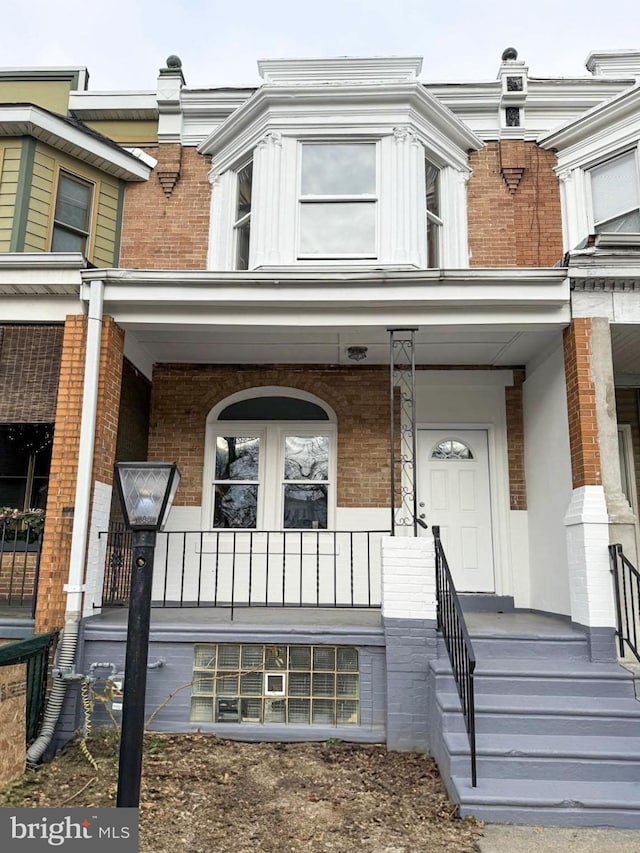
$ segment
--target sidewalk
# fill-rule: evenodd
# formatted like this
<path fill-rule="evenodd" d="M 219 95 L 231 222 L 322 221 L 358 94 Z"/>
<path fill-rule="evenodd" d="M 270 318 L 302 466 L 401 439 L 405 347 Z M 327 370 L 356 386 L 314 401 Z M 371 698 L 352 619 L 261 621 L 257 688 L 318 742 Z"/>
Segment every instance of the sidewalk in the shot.
<path fill-rule="evenodd" d="M 487 824 L 484 829 L 482 837 L 477 841 L 479 853 L 560 853 L 627 853 L 640 853 L 640 830 L 622 830 L 599 828 L 569 828 L 530 826 L 522 826 Z"/>

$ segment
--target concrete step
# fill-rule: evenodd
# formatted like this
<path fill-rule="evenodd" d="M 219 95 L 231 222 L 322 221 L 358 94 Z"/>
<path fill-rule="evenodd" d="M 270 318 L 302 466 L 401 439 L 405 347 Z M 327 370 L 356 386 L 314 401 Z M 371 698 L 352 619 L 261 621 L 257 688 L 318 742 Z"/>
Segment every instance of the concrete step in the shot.
<path fill-rule="evenodd" d="M 632 737 L 640 733 L 640 703 L 631 698 L 587 697 L 530 695 L 522 694 L 505 695 L 481 694 L 476 696 L 476 732 L 481 733 L 507 733 L 559 735 L 594 735 L 624 737 Z M 437 692 L 437 700 L 443 715 L 444 731 L 460 731 L 465 729 L 457 693 Z"/>
<path fill-rule="evenodd" d="M 494 635 L 483 634 L 479 635 L 471 635 L 471 643 L 477 662 L 502 658 L 510 658 L 536 660 L 557 660 L 561 659 L 575 661 L 589 659 L 588 643 L 585 636 L 580 631 L 566 634 L 532 635 L 525 634 L 511 635 L 506 634 Z"/>
<path fill-rule="evenodd" d="M 478 778 L 478 787 L 472 788 L 468 780 L 454 776 L 452 780 L 461 816 L 472 816 L 488 822 L 569 826 L 606 826 L 631 829 L 640 828 L 640 782 L 609 781 L 604 784 L 597 781 L 567 781 Z"/>
<path fill-rule="evenodd" d="M 615 781 L 630 782 L 638 781 L 640 777 L 640 737 L 628 738 L 606 737 L 493 734 L 489 735 L 479 734 L 476 740 L 478 776 L 482 778 L 505 778 L 537 780 Z M 450 773 L 463 778 L 469 774 L 470 748 L 466 733 L 445 732 L 444 739 L 450 758 Z"/>
<path fill-rule="evenodd" d="M 490 661 L 482 660 L 477 666 L 475 673 L 475 689 L 478 694 L 523 694 L 530 695 L 613 696 L 633 698 L 635 694 L 631 672 L 614 662 L 597 664 L 586 661 L 551 660 L 522 660 L 514 658 L 504 658 Z M 448 659 L 438 659 L 434 664 L 437 688 L 447 692 L 454 692 L 453 677 Z"/>

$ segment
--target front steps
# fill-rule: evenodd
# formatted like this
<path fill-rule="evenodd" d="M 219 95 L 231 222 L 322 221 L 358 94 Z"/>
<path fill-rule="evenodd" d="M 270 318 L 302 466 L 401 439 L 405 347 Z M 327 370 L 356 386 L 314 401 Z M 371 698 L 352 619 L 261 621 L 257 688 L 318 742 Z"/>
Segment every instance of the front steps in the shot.
<path fill-rule="evenodd" d="M 608 826 L 622 828 L 640 828 L 640 703 L 635 699 L 632 675 L 616 663 L 591 663 L 585 636 L 569 627 L 531 631 L 523 630 L 472 633 L 472 641 L 477 660 L 476 676 L 477 788 L 471 788 L 469 745 L 446 649 L 440 639 L 439 657 L 431 663 L 431 683 L 433 687 L 433 751 L 452 799 L 459 804 L 461 816 L 471 815 L 488 822 L 572 826 Z"/>

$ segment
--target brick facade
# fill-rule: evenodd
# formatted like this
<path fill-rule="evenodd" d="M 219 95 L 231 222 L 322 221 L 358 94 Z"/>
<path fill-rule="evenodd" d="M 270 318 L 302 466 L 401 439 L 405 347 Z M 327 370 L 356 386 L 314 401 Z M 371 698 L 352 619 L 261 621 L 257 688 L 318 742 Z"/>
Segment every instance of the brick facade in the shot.
<path fill-rule="evenodd" d="M 0 397 L 0 423 L 52 423 L 55 417 L 57 389 L 64 330 L 62 326 L 16 325 L 0 326 L 0 386 L 2 390 Z"/>
<path fill-rule="evenodd" d="M 513 373 L 514 384 L 505 388 L 505 401 L 510 501 L 510 509 L 515 510 L 527 510 L 527 502 L 525 472 L 524 449 L 523 384 L 525 380 L 525 371 L 516 369 Z"/>
<path fill-rule="evenodd" d="M 591 370 L 591 318 L 575 318 L 564 333 L 564 354 L 573 488 L 602 484 L 595 391 Z"/>
<path fill-rule="evenodd" d="M 62 586 L 67 583 L 77 476 L 77 462 L 79 450 L 86 337 L 86 318 L 82 315 L 71 315 L 66 318 L 59 381 L 45 530 L 42 549 L 36 619 L 36 632 L 44 632 L 61 627 L 64 620 L 66 596 Z M 94 477 L 108 484 L 112 482 L 112 471 L 115 454 L 124 335 L 110 317 L 104 317 L 101 344 L 94 463 Z"/>
<path fill-rule="evenodd" d="M 468 221 L 470 262 L 472 266 L 504 267 L 519 266 L 553 266 L 563 255 L 560 197 L 558 179 L 553 171 L 556 160 L 554 153 L 540 149 L 535 143 L 516 140 L 489 143 L 481 150 L 470 154 L 469 162 L 472 172 L 468 186 Z M 512 176 L 522 174 L 518 182 Z M 511 189 L 507 184 L 507 177 L 511 183 Z"/>
<path fill-rule="evenodd" d="M 145 150 L 159 162 L 148 182 L 127 184 L 125 195 L 120 260 L 119 266 L 136 269 L 205 269 L 208 249 L 211 188 L 208 178 L 209 159 L 192 148 L 165 144 Z M 165 193 L 160 178 L 168 174 L 177 175 L 171 194 Z"/>
<path fill-rule="evenodd" d="M 353 368 L 281 365 L 257 366 L 173 365 L 164 364 L 154 370 L 148 458 L 177 462 L 182 474 L 181 485 L 175 500 L 176 505 L 199 506 L 202 502 L 202 480 L 204 459 L 206 418 L 213 407 L 230 394 L 253 387 L 268 386 L 290 387 L 313 393 L 332 407 L 337 415 L 338 443 L 338 505 L 345 507 L 388 507 L 389 492 L 389 377 L 387 368 Z"/>

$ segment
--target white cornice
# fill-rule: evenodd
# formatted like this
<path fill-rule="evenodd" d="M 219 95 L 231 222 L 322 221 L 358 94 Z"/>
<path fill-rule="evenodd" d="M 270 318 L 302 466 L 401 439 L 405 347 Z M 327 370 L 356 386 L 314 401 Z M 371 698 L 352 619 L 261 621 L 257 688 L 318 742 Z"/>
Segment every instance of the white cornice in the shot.
<path fill-rule="evenodd" d="M 81 272 L 86 266 L 86 262 L 80 253 L 0 253 L 0 296 L 39 295 L 78 295 L 81 282 Z M 25 312 L 24 320 L 29 320 L 29 313 Z M 0 313 L 5 314 L 0 302 Z"/>
<path fill-rule="evenodd" d="M 216 129 L 199 147 L 199 152 L 214 156 L 214 170 L 223 171 L 254 146 L 260 136 L 270 129 L 289 135 L 301 136 L 335 134 L 339 135 L 356 134 L 382 135 L 392 132 L 395 125 L 408 124 L 414 126 L 421 140 L 433 144 L 444 161 L 462 168 L 466 166 L 467 151 L 481 149 L 483 142 L 449 110 L 418 83 L 397 83 L 386 85 L 309 86 L 305 87 L 263 86 L 241 107 Z"/>
<path fill-rule="evenodd" d="M 69 100 L 69 112 L 80 119 L 88 121 L 115 120 L 153 120 L 158 118 L 158 106 L 155 92 L 147 91 L 117 92 L 97 92 L 75 91 L 70 93 Z"/>
<path fill-rule="evenodd" d="M 0 105 L 0 136 L 31 136 L 51 146 L 118 178 L 129 181 L 139 181 L 148 179 L 150 168 L 133 155 L 111 143 L 103 141 L 91 132 L 75 126 L 55 115 L 32 105 L 18 105 Z"/>
<path fill-rule="evenodd" d="M 578 118 L 549 133 L 543 134 L 539 137 L 539 143 L 543 148 L 566 152 L 569 148 L 576 149 L 598 136 L 605 138 L 613 134 L 616 129 L 627 130 L 630 122 L 638 123 L 640 115 L 640 84 L 638 83 L 619 93 L 609 100 L 589 110 Z"/>
<path fill-rule="evenodd" d="M 271 59 L 258 61 L 259 73 L 267 84 L 294 86 L 325 84 L 342 85 L 356 83 L 373 83 L 410 82 L 416 80 L 422 68 L 422 57 L 343 57 L 304 59 Z"/>

